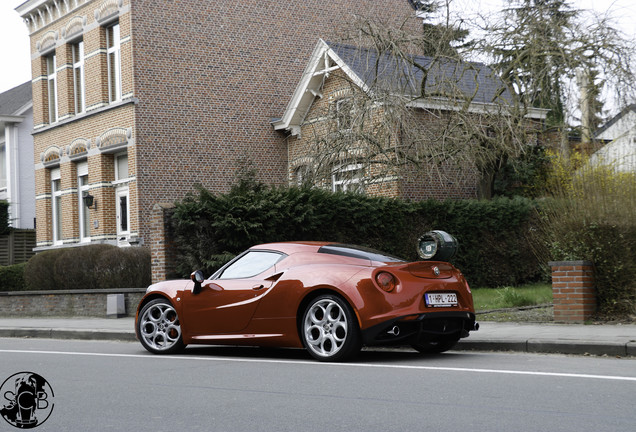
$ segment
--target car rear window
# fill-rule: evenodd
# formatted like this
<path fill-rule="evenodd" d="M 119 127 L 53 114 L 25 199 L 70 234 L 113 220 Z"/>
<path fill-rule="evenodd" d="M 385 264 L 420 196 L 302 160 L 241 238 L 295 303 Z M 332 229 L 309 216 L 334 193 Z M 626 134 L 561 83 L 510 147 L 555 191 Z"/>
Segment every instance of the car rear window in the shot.
<path fill-rule="evenodd" d="M 350 257 L 374 261 L 385 262 L 405 262 L 405 260 L 370 248 L 355 245 L 341 244 L 329 244 L 321 247 L 318 251 L 318 253 L 322 253 L 331 254 Z"/>

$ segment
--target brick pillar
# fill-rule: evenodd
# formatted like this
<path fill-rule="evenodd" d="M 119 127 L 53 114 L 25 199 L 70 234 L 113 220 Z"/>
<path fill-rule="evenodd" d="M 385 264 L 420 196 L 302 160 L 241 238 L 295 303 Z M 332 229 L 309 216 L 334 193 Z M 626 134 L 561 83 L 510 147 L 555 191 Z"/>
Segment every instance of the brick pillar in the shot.
<path fill-rule="evenodd" d="M 589 319 L 596 312 L 597 302 L 596 291 L 594 285 L 593 263 L 589 261 L 563 261 L 559 262 L 549 262 L 552 272 L 552 285 L 554 309 L 554 322 L 581 323 Z"/>
<path fill-rule="evenodd" d="M 151 212 L 150 231 L 151 269 L 152 275 L 152 284 L 164 280 L 165 280 L 173 275 L 175 266 L 173 239 L 171 234 L 170 219 L 174 206 L 173 204 L 159 203 L 154 205 Z"/>

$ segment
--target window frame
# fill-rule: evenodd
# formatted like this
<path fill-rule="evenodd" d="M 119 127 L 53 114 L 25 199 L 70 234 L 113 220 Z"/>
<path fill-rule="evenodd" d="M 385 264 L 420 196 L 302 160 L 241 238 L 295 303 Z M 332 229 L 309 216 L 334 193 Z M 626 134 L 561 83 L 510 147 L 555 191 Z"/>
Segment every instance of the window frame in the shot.
<path fill-rule="evenodd" d="M 360 163 L 350 163 L 341 165 L 332 171 L 332 192 L 347 192 L 364 193 L 364 166 Z M 338 175 L 351 172 L 359 174 L 349 178 L 339 179 Z"/>
<path fill-rule="evenodd" d="M 7 159 L 6 142 L 0 142 L 0 192 L 6 192 L 8 188 L 8 178 Z"/>
<path fill-rule="evenodd" d="M 47 87 L 48 120 L 50 124 L 57 122 L 58 118 L 57 82 L 56 61 L 56 55 L 54 52 L 45 56 Z"/>
<path fill-rule="evenodd" d="M 120 26 L 118 20 L 105 27 L 106 34 L 107 56 L 107 69 L 108 91 L 108 99 L 110 103 L 122 100 L 121 65 L 121 41 Z"/>
<path fill-rule="evenodd" d="M 352 128 L 354 111 L 354 105 L 353 98 L 349 97 L 343 97 L 334 101 L 334 112 L 336 121 L 337 129 L 340 131 L 350 131 Z"/>
<path fill-rule="evenodd" d="M 74 100 L 75 115 L 85 112 L 86 108 L 85 99 L 85 79 L 84 56 L 84 43 L 82 39 L 71 43 L 73 78 Z"/>

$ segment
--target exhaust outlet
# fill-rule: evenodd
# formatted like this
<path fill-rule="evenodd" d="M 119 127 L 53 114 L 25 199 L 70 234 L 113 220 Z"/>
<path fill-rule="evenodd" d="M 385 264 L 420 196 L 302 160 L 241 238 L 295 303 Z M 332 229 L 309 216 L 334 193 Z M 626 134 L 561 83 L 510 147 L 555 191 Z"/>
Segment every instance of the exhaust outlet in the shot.
<path fill-rule="evenodd" d="M 479 330 L 479 326 L 480 327 L 479 323 L 475 322 L 473 327 L 473 331 L 475 331 Z"/>
<path fill-rule="evenodd" d="M 400 334 L 400 330 L 398 326 L 394 326 L 389 330 L 388 329 L 387 334 L 394 335 L 392 336 L 397 336 Z"/>

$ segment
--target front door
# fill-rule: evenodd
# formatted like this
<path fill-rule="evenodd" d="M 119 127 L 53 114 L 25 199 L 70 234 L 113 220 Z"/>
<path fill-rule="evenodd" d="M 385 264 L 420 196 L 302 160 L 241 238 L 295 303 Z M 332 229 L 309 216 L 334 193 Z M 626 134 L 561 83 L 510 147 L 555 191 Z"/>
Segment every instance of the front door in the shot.
<path fill-rule="evenodd" d="M 119 244 L 126 244 L 130 234 L 130 225 L 129 192 L 128 186 L 116 188 L 116 210 L 117 232 L 117 240 Z"/>

